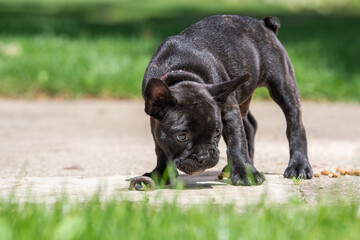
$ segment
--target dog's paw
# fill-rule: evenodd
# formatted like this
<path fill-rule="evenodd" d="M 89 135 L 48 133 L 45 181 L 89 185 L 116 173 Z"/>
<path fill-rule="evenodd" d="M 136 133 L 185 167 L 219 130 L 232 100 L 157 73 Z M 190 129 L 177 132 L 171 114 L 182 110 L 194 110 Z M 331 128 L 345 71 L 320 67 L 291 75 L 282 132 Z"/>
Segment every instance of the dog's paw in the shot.
<path fill-rule="evenodd" d="M 155 168 L 152 172 L 148 172 L 143 174 L 142 176 L 145 176 L 151 178 L 156 184 L 157 185 L 168 185 L 172 183 L 172 182 L 176 182 L 177 177 L 178 179 L 179 174 L 177 170 L 169 167 L 164 170 L 159 170 Z"/>
<path fill-rule="evenodd" d="M 245 185 L 243 186 L 259 185 L 263 183 L 266 180 L 263 174 L 258 171 L 253 165 L 247 163 L 246 165 L 245 163 L 245 167 L 234 167 L 231 171 L 230 175 L 231 183 L 234 185 Z"/>
<path fill-rule="evenodd" d="M 162 179 L 162 175 L 156 170 L 151 171 L 153 172 L 148 172 L 143 174 L 142 176 L 151 178 L 155 183 L 156 185 L 160 185 Z M 169 182 L 167 181 L 166 180 L 165 184 L 169 184 Z M 170 179 L 166 179 L 168 180 Z"/>
<path fill-rule="evenodd" d="M 312 168 L 308 162 L 300 161 L 302 162 L 290 163 L 289 165 L 285 170 L 283 175 L 284 175 L 285 178 L 293 178 L 293 177 L 297 178 L 310 179 L 313 177 L 313 173 Z"/>

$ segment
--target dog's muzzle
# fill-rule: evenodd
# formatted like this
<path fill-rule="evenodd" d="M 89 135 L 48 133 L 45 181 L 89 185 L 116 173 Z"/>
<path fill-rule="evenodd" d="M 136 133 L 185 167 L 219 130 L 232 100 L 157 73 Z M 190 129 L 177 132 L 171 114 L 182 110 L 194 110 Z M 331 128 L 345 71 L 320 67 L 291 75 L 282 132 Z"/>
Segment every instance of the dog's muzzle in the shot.
<path fill-rule="evenodd" d="M 176 167 L 187 174 L 192 175 L 196 175 L 206 170 L 206 169 L 214 167 L 218 163 L 219 159 L 219 157 L 218 150 L 212 149 L 208 149 L 210 150 L 198 153 L 193 153 L 189 156 L 186 158 L 182 160 L 175 161 Z"/>

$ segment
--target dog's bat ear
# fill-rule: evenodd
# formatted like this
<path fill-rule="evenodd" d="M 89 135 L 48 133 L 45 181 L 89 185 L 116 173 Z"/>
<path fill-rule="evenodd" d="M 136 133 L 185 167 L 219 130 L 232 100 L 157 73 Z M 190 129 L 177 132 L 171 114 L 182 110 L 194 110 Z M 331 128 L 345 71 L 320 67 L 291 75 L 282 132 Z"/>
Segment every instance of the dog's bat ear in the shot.
<path fill-rule="evenodd" d="M 229 81 L 213 85 L 208 90 L 209 92 L 214 98 L 218 103 L 223 104 L 226 102 L 228 95 L 238 88 L 238 87 L 242 85 L 250 78 L 250 74 L 248 73 L 244 73 L 243 75 L 239 76 L 236 77 Z"/>
<path fill-rule="evenodd" d="M 172 95 L 170 90 L 166 84 L 162 80 L 155 78 L 149 80 L 146 86 L 144 94 L 145 104 L 145 112 L 149 115 L 159 120 L 162 120 L 168 110 L 176 105 L 176 99 Z"/>

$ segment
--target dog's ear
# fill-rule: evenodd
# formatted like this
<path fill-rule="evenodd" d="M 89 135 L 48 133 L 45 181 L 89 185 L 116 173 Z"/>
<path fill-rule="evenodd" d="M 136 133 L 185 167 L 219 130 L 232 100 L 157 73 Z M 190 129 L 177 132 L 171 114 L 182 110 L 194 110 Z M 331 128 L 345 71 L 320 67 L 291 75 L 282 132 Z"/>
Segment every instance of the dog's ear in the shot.
<path fill-rule="evenodd" d="M 155 78 L 150 79 L 146 86 L 144 94 L 145 104 L 145 112 L 149 115 L 159 120 L 162 120 L 168 110 L 176 105 L 176 101 L 167 85 L 159 79 Z"/>
<path fill-rule="evenodd" d="M 248 73 L 244 73 L 243 75 L 235 77 L 230 81 L 225 82 L 213 85 L 208 90 L 209 92 L 214 98 L 218 103 L 223 104 L 226 102 L 228 95 L 238 88 L 238 87 L 242 85 L 250 78 L 250 74 Z"/>

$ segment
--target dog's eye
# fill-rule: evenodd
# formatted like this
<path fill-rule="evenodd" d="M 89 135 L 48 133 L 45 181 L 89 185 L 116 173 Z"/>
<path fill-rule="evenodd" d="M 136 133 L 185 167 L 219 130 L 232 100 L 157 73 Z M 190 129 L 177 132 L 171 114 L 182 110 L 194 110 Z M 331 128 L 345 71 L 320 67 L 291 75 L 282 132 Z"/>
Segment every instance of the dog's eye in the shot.
<path fill-rule="evenodd" d="M 176 136 L 178 141 L 183 142 L 187 140 L 187 134 L 185 132 L 181 132 L 176 135 L 178 136 Z"/>

